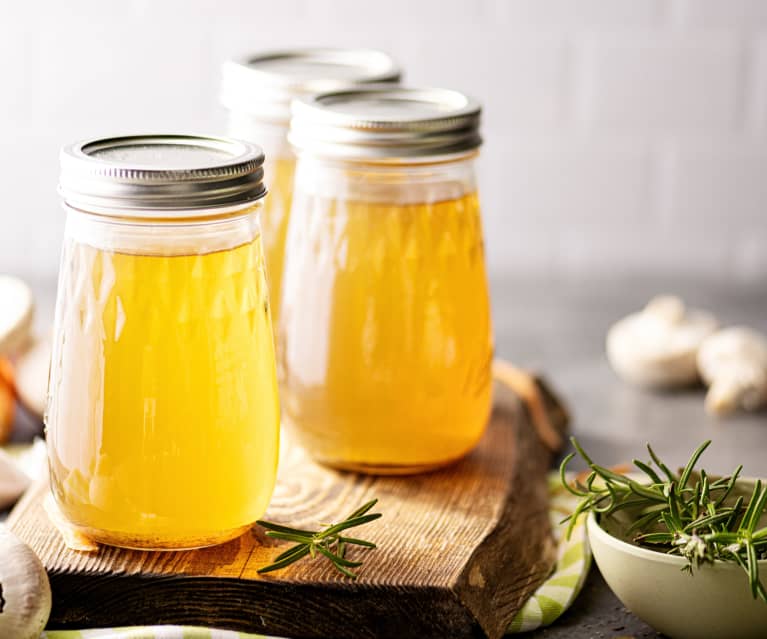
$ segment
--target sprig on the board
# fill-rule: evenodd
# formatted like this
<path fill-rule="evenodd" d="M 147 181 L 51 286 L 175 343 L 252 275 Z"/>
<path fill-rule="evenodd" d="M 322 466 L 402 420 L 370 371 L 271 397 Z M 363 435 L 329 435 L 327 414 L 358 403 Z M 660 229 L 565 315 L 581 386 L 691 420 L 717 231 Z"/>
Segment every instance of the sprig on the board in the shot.
<path fill-rule="evenodd" d="M 332 524 L 320 531 L 312 531 L 294 528 L 261 520 L 256 523 L 267 530 L 266 535 L 273 538 L 296 543 L 276 557 L 273 563 L 258 570 L 258 573 L 265 573 L 281 569 L 307 556 L 314 558 L 320 556 L 329 560 L 336 569 L 348 578 L 356 579 L 357 575 L 350 569 L 360 567 L 363 562 L 350 560 L 345 557 L 348 546 L 358 546 L 366 548 L 376 548 L 376 544 L 362 539 L 347 536 L 342 534 L 346 530 L 369 523 L 381 517 L 381 513 L 369 513 L 379 500 L 375 499 L 366 503 L 354 511 L 344 520 L 336 524 Z"/>
<path fill-rule="evenodd" d="M 711 442 L 707 440 L 695 450 L 684 468 L 675 473 L 661 460 L 648 443 L 647 448 L 650 458 L 647 462 L 633 460 L 634 466 L 646 476 L 639 482 L 594 463 L 576 440 L 571 438 L 577 453 L 571 453 L 561 462 L 560 473 L 563 485 L 581 500 L 575 510 L 565 521 L 570 521 L 567 536 L 581 512 L 592 511 L 602 523 L 619 511 L 628 510 L 634 519 L 627 531 L 638 545 L 669 554 L 682 556 L 688 561 L 683 570 L 691 571 L 702 564 L 719 560 L 737 563 L 746 572 L 753 597 L 767 602 L 767 591 L 760 581 L 758 560 L 767 559 L 767 527 L 758 528 L 767 507 L 767 486 L 756 480 L 749 501 L 733 493 L 742 469 L 740 465 L 729 477 L 715 478 L 702 469 L 698 473 L 695 468 L 701 456 Z M 567 482 L 565 475 L 568 463 L 579 454 L 590 468 L 584 481 Z"/>

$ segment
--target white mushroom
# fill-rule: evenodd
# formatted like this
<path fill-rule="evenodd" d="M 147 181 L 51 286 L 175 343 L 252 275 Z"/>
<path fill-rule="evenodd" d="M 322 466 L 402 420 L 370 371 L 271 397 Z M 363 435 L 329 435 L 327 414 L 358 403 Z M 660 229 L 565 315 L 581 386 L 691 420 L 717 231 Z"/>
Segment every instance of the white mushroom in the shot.
<path fill-rule="evenodd" d="M 680 298 L 672 296 L 660 296 L 651 300 L 642 311 L 625 317 L 612 326 L 607 335 L 607 356 L 614 370 L 627 381 L 644 386 L 660 388 L 670 388 L 689 385 L 697 381 L 698 377 L 696 358 L 698 349 L 703 340 L 717 329 L 717 321 L 711 314 L 695 309 L 687 309 Z"/>
<path fill-rule="evenodd" d="M 49 339 L 43 338 L 33 342 L 29 348 L 19 355 L 16 362 L 15 371 L 15 383 L 18 396 L 25 407 L 42 420 L 46 408 L 47 398 L 47 391 L 51 354 L 51 343 Z"/>
<path fill-rule="evenodd" d="M 767 337 L 747 327 L 731 327 L 717 332 L 704 341 L 699 351 L 697 361 L 701 377 L 709 387 L 706 399 L 706 409 L 713 414 L 724 414 L 739 410 L 756 410 L 767 405 Z"/>
<path fill-rule="evenodd" d="M 30 477 L 20 468 L 15 460 L 4 450 L 0 449 L 0 510 L 3 510 L 15 503 L 31 483 Z"/>
<path fill-rule="evenodd" d="M 4 449 L 0 448 L 0 510 L 4 510 L 14 504 L 35 479 L 41 477 L 47 468 L 47 455 L 45 441 L 37 437 L 31 446 L 21 444 L 8 447 Z"/>
<path fill-rule="evenodd" d="M 43 477 L 48 471 L 48 458 L 45 440 L 37 436 L 31 445 L 23 444 L 18 444 L 7 449 L 9 453 L 16 463 L 18 468 L 33 481 Z"/>
<path fill-rule="evenodd" d="M 0 524 L 0 637 L 11 639 L 38 639 L 46 624 L 51 610 L 51 593 L 49 581 L 43 565 L 30 547 L 25 544 Z"/>
<path fill-rule="evenodd" d="M 33 300 L 31 291 L 25 283 L 17 278 L 6 275 L 0 275 L 0 356 L 12 354 L 25 346 L 32 325 L 34 310 Z"/>

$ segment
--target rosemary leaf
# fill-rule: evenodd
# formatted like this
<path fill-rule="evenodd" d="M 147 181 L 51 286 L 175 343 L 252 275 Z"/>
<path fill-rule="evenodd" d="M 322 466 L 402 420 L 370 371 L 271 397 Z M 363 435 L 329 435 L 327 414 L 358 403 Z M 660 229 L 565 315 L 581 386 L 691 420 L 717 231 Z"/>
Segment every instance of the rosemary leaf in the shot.
<path fill-rule="evenodd" d="M 661 520 L 663 510 L 659 512 L 652 511 L 634 521 L 634 523 L 627 529 L 626 533 L 630 535 L 639 530 L 643 530 L 652 523 Z"/>
<path fill-rule="evenodd" d="M 302 544 L 311 544 L 313 536 L 307 536 L 302 534 L 298 534 L 283 532 L 271 531 L 271 530 L 264 533 L 269 537 L 286 541 L 290 541 Z"/>
<path fill-rule="evenodd" d="M 742 465 L 739 465 L 731 476 L 726 484 L 726 489 L 724 493 L 715 501 L 715 506 L 720 506 L 728 498 L 732 491 L 742 471 L 743 467 Z"/>
<path fill-rule="evenodd" d="M 275 556 L 274 562 L 276 563 L 295 556 L 298 558 L 305 556 L 308 552 L 309 547 L 305 544 L 299 544 L 290 548 L 276 557 Z"/>
<path fill-rule="evenodd" d="M 300 529 L 265 521 L 256 522 L 266 530 L 266 535 L 273 538 L 296 543 L 277 556 L 272 563 L 258 570 L 262 574 L 282 569 L 307 556 L 313 559 L 319 556 L 328 559 L 334 567 L 346 577 L 356 579 L 357 575 L 349 569 L 361 566 L 363 562 L 350 560 L 346 556 L 348 545 L 354 545 L 369 549 L 377 548 L 374 543 L 362 539 L 340 536 L 340 532 L 372 522 L 381 517 L 380 513 L 369 512 L 378 502 L 374 499 L 364 504 L 355 510 L 344 520 L 335 524 L 330 524 L 321 530 L 315 531 Z"/>
<path fill-rule="evenodd" d="M 561 483 L 566 490 L 576 497 L 585 497 L 588 493 L 584 490 L 579 490 L 577 487 L 577 482 L 573 482 L 573 484 L 567 480 L 566 475 L 567 467 L 571 460 L 576 457 L 576 453 L 569 453 L 561 462 L 559 470 Z"/>
<path fill-rule="evenodd" d="M 268 530 L 279 532 L 304 535 L 310 538 L 314 533 L 311 531 L 297 529 L 274 523 L 261 520 L 255 522 L 260 526 Z"/>
<path fill-rule="evenodd" d="M 356 518 L 361 516 L 365 514 L 374 507 L 377 503 L 379 499 L 373 499 L 368 502 L 356 510 L 347 517 L 347 520 Z"/>
<path fill-rule="evenodd" d="M 339 543 L 343 543 L 348 544 L 361 546 L 369 548 L 375 548 L 377 547 L 375 543 L 360 539 L 349 537 L 339 536 Z"/>
<path fill-rule="evenodd" d="M 761 490 L 761 481 L 757 479 L 748 505 L 741 521 L 741 530 L 748 530 L 749 525 L 754 512 L 755 511 Z"/>
<path fill-rule="evenodd" d="M 701 527 L 711 526 L 728 520 L 731 516 L 731 511 L 726 511 L 724 512 L 699 518 L 687 524 L 683 528 L 684 532 L 689 532 Z"/>
<path fill-rule="evenodd" d="M 757 481 L 757 485 L 762 489 L 757 499 L 756 505 L 752 511 L 750 517 L 747 521 L 744 521 L 745 527 L 748 533 L 752 535 L 755 530 L 767 505 L 767 486 L 762 487 L 760 481 Z"/>
<path fill-rule="evenodd" d="M 706 440 L 696 449 L 681 474 L 678 485 L 678 489 L 684 489 L 686 486 L 689 479 L 690 475 L 703 452 L 708 448 L 711 443 L 711 440 Z"/>
<path fill-rule="evenodd" d="M 659 485 L 663 483 L 657 473 L 647 464 L 637 459 L 633 459 L 633 464 L 642 471 L 649 476 L 653 483 Z"/>
<path fill-rule="evenodd" d="M 316 550 L 332 561 L 336 565 L 352 568 L 362 566 L 362 561 L 351 561 L 333 553 L 321 545 L 317 545 Z"/>
<path fill-rule="evenodd" d="M 338 533 L 344 530 L 362 525 L 373 521 L 381 517 L 381 514 L 369 514 L 371 515 L 366 515 L 355 517 L 329 527 L 318 535 L 318 540 Z"/>
<path fill-rule="evenodd" d="M 266 567 L 259 569 L 257 573 L 261 574 L 270 572 L 284 568 L 309 554 L 309 546 L 298 546 L 299 550 L 291 555 L 273 563 Z"/>
<path fill-rule="evenodd" d="M 676 481 L 676 477 L 664 463 L 660 459 L 655 453 L 648 442 L 647 447 L 648 453 L 650 454 L 651 458 L 656 465 L 666 476 L 670 483 Z"/>
<path fill-rule="evenodd" d="M 674 540 L 674 535 L 666 532 L 659 532 L 657 533 L 646 533 L 635 538 L 635 541 L 653 544 L 671 544 Z"/>

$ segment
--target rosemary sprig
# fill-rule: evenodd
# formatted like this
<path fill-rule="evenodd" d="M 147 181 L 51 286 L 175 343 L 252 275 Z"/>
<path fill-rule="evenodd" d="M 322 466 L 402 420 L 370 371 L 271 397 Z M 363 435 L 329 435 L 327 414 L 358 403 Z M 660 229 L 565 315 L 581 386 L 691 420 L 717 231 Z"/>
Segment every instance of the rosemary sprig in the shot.
<path fill-rule="evenodd" d="M 330 561 L 337 570 L 347 577 L 354 579 L 358 576 L 351 569 L 362 565 L 362 561 L 353 561 L 346 558 L 347 546 L 358 546 L 370 549 L 377 548 L 373 542 L 340 534 L 347 530 L 369 523 L 381 517 L 381 513 L 369 513 L 379 500 L 375 499 L 366 503 L 354 511 L 344 520 L 336 524 L 331 524 L 319 532 L 294 528 L 261 520 L 256 523 L 266 529 L 266 535 L 273 538 L 296 543 L 276 557 L 273 563 L 257 571 L 261 574 L 279 570 L 307 556 L 315 558 L 318 554 Z"/>
<path fill-rule="evenodd" d="M 675 474 L 666 466 L 648 443 L 649 461 L 633 460 L 634 466 L 647 477 L 640 482 L 596 464 L 572 437 L 576 452 L 566 456 L 560 467 L 560 477 L 565 488 L 580 499 L 573 513 L 563 521 L 569 522 L 567 533 L 568 539 L 579 515 L 591 510 L 603 521 L 621 511 L 628 510 L 633 520 L 627 531 L 638 545 L 684 557 L 688 561 L 683 569 L 691 573 L 702 564 L 718 560 L 738 563 L 747 575 L 752 596 L 767 602 L 767 593 L 759 578 L 758 560 L 767 559 L 767 527 L 758 528 L 760 520 L 767 509 L 767 486 L 757 479 L 747 502 L 742 495 L 734 498 L 733 491 L 742 469 L 740 465 L 730 476 L 716 479 L 702 470 L 696 473 L 695 466 L 711 442 L 707 440 L 696 449 L 683 469 Z M 587 462 L 589 472 L 584 481 L 567 482 L 566 467 L 577 454 Z"/>

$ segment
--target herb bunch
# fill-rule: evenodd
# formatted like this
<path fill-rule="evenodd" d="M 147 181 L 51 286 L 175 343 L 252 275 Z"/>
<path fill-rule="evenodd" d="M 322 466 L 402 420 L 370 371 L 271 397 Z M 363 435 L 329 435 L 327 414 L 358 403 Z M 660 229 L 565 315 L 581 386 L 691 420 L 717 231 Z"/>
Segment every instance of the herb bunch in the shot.
<path fill-rule="evenodd" d="M 767 487 L 757 480 L 747 503 L 743 496 L 734 497 L 733 491 L 742 470 L 740 465 L 730 476 L 718 478 L 708 475 L 705 470 L 694 471 L 699 459 L 711 442 L 707 440 L 697 448 L 683 469 L 674 474 L 647 444 L 650 461 L 633 460 L 633 465 L 647 477 L 638 481 L 610 470 L 593 462 L 576 440 L 571 438 L 576 451 L 566 456 L 560 467 L 560 477 L 565 488 L 580 499 L 575 511 L 563 521 L 569 521 L 568 538 L 579 515 L 590 510 L 602 521 L 623 510 L 628 510 L 634 520 L 627 531 L 637 545 L 683 557 L 688 561 L 683 569 L 691 573 L 702 564 L 718 560 L 734 562 L 741 566 L 747 575 L 753 597 L 767 602 L 767 593 L 759 578 L 758 560 L 767 558 L 767 527 L 757 528 L 767 505 Z M 565 478 L 567 466 L 577 453 L 585 460 L 590 469 L 584 481 L 577 480 L 571 484 Z"/>
<path fill-rule="evenodd" d="M 376 548 L 376 544 L 362 539 L 341 535 L 346 530 L 369 523 L 381 517 L 381 513 L 369 513 L 379 500 L 375 499 L 366 503 L 354 511 L 344 520 L 336 524 L 331 524 L 321 531 L 313 531 L 294 528 L 261 520 L 256 523 L 266 529 L 266 535 L 273 538 L 296 543 L 276 557 L 273 563 L 258 570 L 258 573 L 266 573 L 284 568 L 308 555 L 312 558 L 319 556 L 326 558 L 343 575 L 355 580 L 357 576 L 351 569 L 361 566 L 363 562 L 346 559 L 346 552 L 349 546 L 358 546 L 370 549 Z"/>

